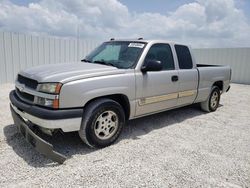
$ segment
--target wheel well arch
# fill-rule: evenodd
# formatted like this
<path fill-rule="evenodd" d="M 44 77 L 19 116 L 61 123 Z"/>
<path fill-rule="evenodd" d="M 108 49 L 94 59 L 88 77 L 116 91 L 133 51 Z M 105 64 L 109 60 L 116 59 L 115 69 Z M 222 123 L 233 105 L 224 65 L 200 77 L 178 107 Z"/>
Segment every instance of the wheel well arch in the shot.
<path fill-rule="evenodd" d="M 213 86 L 217 86 L 222 92 L 223 90 L 223 81 L 217 81 L 215 82 L 214 82 Z"/>
<path fill-rule="evenodd" d="M 112 95 L 107 95 L 94 98 L 88 101 L 85 105 L 86 106 L 95 100 L 102 98 L 106 98 L 111 99 L 119 103 L 122 107 L 124 111 L 126 120 L 128 120 L 130 116 L 130 105 L 129 100 L 127 96 L 123 94 L 110 94 Z"/>

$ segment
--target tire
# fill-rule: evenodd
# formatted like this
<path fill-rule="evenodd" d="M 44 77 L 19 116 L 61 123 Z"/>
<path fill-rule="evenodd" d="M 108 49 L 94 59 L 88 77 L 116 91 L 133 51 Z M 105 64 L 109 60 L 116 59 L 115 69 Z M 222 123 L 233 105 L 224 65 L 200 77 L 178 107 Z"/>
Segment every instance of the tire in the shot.
<path fill-rule="evenodd" d="M 86 109 L 84 111 L 81 127 L 78 133 L 80 137 L 86 144 L 92 148 L 101 148 L 106 147 L 110 145 L 116 141 L 122 131 L 123 126 L 125 123 L 125 114 L 123 109 L 120 104 L 113 100 L 104 98 L 102 99 L 98 99 L 94 101 L 87 105 Z"/>
<path fill-rule="evenodd" d="M 208 112 L 212 112 L 216 111 L 219 105 L 220 99 L 220 90 L 217 86 L 213 86 L 211 90 L 211 92 L 207 100 L 201 103 L 200 104 L 202 110 Z"/>

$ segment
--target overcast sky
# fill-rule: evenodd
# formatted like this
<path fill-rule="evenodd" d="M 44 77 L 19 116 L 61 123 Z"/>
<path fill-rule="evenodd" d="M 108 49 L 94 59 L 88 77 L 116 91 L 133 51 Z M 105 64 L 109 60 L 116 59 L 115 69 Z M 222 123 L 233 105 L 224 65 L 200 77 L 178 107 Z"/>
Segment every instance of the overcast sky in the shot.
<path fill-rule="evenodd" d="M 110 38 L 132 38 L 143 37 L 147 39 L 162 39 L 181 42 L 190 44 L 195 47 L 241 47 L 246 46 L 250 47 L 250 0 L 145 0 L 62 0 L 0 0 L 0 30 L 5 31 L 12 31 L 40 35 L 48 35 L 68 37 L 76 37 L 78 28 L 80 37 L 101 40 L 107 40 Z"/>

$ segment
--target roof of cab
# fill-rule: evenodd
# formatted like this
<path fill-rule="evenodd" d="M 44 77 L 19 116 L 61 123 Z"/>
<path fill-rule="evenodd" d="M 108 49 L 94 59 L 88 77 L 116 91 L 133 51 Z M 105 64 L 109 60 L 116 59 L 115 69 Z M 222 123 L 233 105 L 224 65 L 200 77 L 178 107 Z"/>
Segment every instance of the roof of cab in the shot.
<path fill-rule="evenodd" d="M 106 42 L 119 41 L 125 41 L 134 42 L 138 42 L 153 43 L 165 43 L 172 44 L 172 45 L 176 44 L 188 46 L 190 45 L 187 45 L 176 42 L 164 40 L 153 40 L 137 39 L 113 39 L 113 38 L 109 41 Z"/>

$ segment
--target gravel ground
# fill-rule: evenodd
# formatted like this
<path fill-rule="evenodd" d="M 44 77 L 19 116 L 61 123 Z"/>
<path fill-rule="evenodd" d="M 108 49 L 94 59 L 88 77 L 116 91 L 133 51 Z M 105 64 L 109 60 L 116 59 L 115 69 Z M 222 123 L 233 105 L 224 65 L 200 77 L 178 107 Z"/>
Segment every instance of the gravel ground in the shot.
<path fill-rule="evenodd" d="M 250 187 L 250 86 L 233 84 L 230 92 L 222 96 L 221 105 L 215 113 L 202 113 L 196 105 L 170 111 L 131 121 L 126 126 L 119 140 L 113 146 L 98 150 L 88 149 L 81 141 L 76 133 L 71 133 L 54 137 L 51 141 L 57 150 L 64 154 L 69 158 L 62 166 L 50 161 L 35 151 L 32 147 L 28 145 L 19 133 L 11 118 L 9 108 L 8 93 L 15 86 L 8 84 L 0 85 L 0 187 L 46 187 L 50 186 L 57 187 L 82 186 L 87 187 L 201 187 Z"/>

